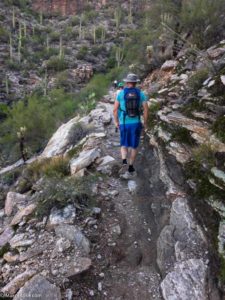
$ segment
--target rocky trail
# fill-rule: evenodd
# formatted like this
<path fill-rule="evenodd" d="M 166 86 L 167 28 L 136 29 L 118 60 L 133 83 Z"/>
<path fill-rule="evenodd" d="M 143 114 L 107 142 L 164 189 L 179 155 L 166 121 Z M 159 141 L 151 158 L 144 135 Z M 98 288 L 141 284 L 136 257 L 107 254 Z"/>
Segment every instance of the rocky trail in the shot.
<path fill-rule="evenodd" d="M 52 137 L 41 155 L 28 161 L 28 166 L 36 160 L 63 155 L 71 148 L 69 136 L 78 123 L 91 128 L 91 132 L 73 147 L 82 147 L 70 161 L 71 175 L 85 179 L 87 174 L 99 174 L 91 188 L 94 196 L 94 206 L 82 216 L 79 212 L 79 208 L 70 204 L 63 209 L 52 208 L 49 218 L 41 221 L 31 216 L 36 207 L 35 197 L 12 192 L 7 193 L 5 208 L 1 210 L 1 226 L 0 243 L 1 249 L 8 249 L 2 260 L 2 292 L 13 295 L 15 300 L 24 299 L 24 294 L 38 290 L 43 299 L 61 299 L 69 300 L 76 299 L 144 299 L 171 299 L 180 300 L 221 299 L 216 286 L 209 249 L 210 245 L 205 231 L 197 221 L 189 205 L 190 197 L 185 192 L 185 182 L 182 169 L 173 156 L 166 153 L 152 134 L 148 133 L 142 137 L 139 154 L 136 163 L 137 177 L 127 180 L 120 178 L 119 173 L 121 166 L 119 139 L 119 133 L 115 132 L 112 115 L 114 94 L 112 90 L 86 117 L 76 117 L 60 127 Z M 0 171 L 1 175 L 19 166 L 21 161 Z M 43 294 L 48 289 L 53 289 L 50 294 Z M 15 215 L 15 207 L 20 208 Z M 16 262 L 18 268 L 13 268 Z"/>
<path fill-rule="evenodd" d="M 179 300 L 220 299 L 211 271 L 211 263 L 208 253 L 208 243 L 203 230 L 197 222 L 189 206 L 189 200 L 183 189 L 185 185 L 181 169 L 171 156 L 166 156 L 151 133 L 142 137 L 140 152 L 136 161 L 137 177 L 127 180 L 119 177 L 120 162 L 119 133 L 115 133 L 115 128 L 112 121 L 113 93 L 112 92 L 87 116 L 73 119 L 59 128 L 47 145 L 40 158 L 50 157 L 64 153 L 68 147 L 67 138 L 76 123 L 92 125 L 92 132 L 81 141 L 82 149 L 70 162 L 71 175 L 85 178 L 86 173 L 100 172 L 92 188 L 94 199 L 94 206 L 86 217 L 77 213 L 77 208 L 70 204 L 64 209 L 53 208 L 48 219 L 41 222 L 34 218 L 27 218 L 37 206 L 32 197 L 9 192 L 6 200 L 5 209 L 1 211 L 1 227 L 0 244 L 2 248 L 9 243 L 10 247 L 3 257 L 2 277 L 6 284 L 2 289 L 2 293 L 16 294 L 13 299 L 23 299 L 26 292 L 40 292 L 42 299 L 50 299 L 98 299 L 175 299 Z M 10 216 L 13 209 L 11 199 L 15 202 L 28 201 L 15 216 Z M 20 224 L 15 235 L 12 225 Z M 16 261 L 19 268 L 12 269 Z M 43 294 L 48 289 L 52 289 L 51 293 Z M 28 164 L 33 162 L 37 158 L 33 158 Z M 19 251 L 15 256 L 15 248 Z M 9 167 L 1 172 L 7 172 Z"/>

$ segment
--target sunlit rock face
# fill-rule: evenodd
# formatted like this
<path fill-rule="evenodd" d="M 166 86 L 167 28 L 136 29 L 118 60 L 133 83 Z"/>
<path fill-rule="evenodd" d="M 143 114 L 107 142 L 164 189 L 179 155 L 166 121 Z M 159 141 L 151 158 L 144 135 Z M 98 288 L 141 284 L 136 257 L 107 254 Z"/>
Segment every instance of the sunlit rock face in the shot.
<path fill-rule="evenodd" d="M 96 8 L 100 8 L 103 6 L 107 3 L 107 0 L 90 1 L 86 0 L 33 0 L 33 1 L 32 5 L 34 10 L 41 11 L 44 13 L 46 12 L 52 14 L 58 13 L 62 15 L 71 15 L 79 13 L 85 6 L 89 4 L 93 5 L 93 3 Z"/>

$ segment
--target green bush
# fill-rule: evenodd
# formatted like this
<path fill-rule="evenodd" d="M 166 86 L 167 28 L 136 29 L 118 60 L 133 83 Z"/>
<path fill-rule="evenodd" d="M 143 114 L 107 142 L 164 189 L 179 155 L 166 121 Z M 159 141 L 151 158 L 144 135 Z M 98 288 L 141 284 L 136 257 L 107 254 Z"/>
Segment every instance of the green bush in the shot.
<path fill-rule="evenodd" d="M 60 32 L 59 32 L 53 31 L 55 32 L 51 32 L 49 36 L 50 37 L 50 41 L 53 42 L 58 42 L 60 38 Z"/>
<path fill-rule="evenodd" d="M 206 68 L 198 70 L 188 79 L 188 83 L 187 84 L 189 88 L 192 92 L 197 93 L 200 88 L 201 88 L 203 83 L 209 76 L 209 70 Z"/>
<path fill-rule="evenodd" d="M 184 1 L 182 4 L 181 14 L 180 16 L 182 24 L 186 30 L 191 33 L 191 41 L 195 44 L 200 48 L 210 47 L 212 44 L 220 41 L 223 37 L 223 32 L 225 24 L 224 16 L 225 6 L 225 2 L 222 0 L 213 1 L 211 0 L 192 0 L 188 1 Z"/>
<path fill-rule="evenodd" d="M 59 56 L 52 56 L 47 62 L 47 69 L 49 70 L 58 71 L 62 71 L 66 69 L 67 68 L 67 64 L 64 58 L 60 58 Z"/>
<path fill-rule="evenodd" d="M 56 128 L 64 121 L 74 114 L 79 104 L 74 100 L 72 96 L 66 93 L 62 90 L 52 90 L 47 97 L 36 95 L 29 97 L 23 101 L 18 102 L 9 110 L 7 119 L 0 124 L 1 137 L 0 138 L 0 156 L 2 156 L 5 163 L 7 163 L 7 160 L 14 161 L 20 157 L 18 142 L 17 133 L 21 127 L 26 127 L 25 145 L 28 149 L 29 155 L 31 155 L 42 150 L 44 146 Z"/>
<path fill-rule="evenodd" d="M 48 215 L 51 209 L 51 208 L 55 207 L 62 208 L 69 204 L 87 205 L 90 198 L 90 184 L 91 180 L 87 177 L 79 179 L 68 177 L 66 178 L 50 178 L 45 180 L 40 184 L 39 189 L 41 193 L 37 192 L 35 197 L 38 204 L 37 208 L 36 213 L 38 217 L 43 217 L 43 215 Z"/>
<path fill-rule="evenodd" d="M 0 42 L 7 42 L 9 38 L 9 34 L 8 31 L 1 26 L 0 27 Z"/>
<path fill-rule="evenodd" d="M 69 169 L 69 159 L 65 157 L 59 156 L 57 157 L 44 159 L 33 163 L 28 166 L 28 171 L 30 175 L 30 177 L 34 179 L 35 181 L 44 176 L 49 177 L 56 177 L 61 178 L 69 175 L 70 174 Z"/>
<path fill-rule="evenodd" d="M 82 46 L 78 52 L 77 55 L 77 59 L 81 59 L 79 60 L 85 59 L 86 54 L 87 56 L 88 51 L 88 47 L 86 46 Z"/>
<path fill-rule="evenodd" d="M 160 103 L 152 103 L 149 108 L 148 125 L 149 129 L 155 128 L 154 127 L 157 123 L 157 112 L 159 111 L 161 107 Z"/>
<path fill-rule="evenodd" d="M 217 119 L 212 126 L 212 130 L 221 141 L 225 143 L 225 129 L 224 131 L 225 125 L 225 116 L 221 116 L 217 118 Z"/>
<path fill-rule="evenodd" d="M 172 139 L 176 140 L 178 142 L 184 143 L 189 145 L 193 145 L 195 144 L 195 140 L 192 138 L 189 130 L 185 128 L 181 127 L 177 126 L 179 127 L 174 128 L 172 132 Z"/>

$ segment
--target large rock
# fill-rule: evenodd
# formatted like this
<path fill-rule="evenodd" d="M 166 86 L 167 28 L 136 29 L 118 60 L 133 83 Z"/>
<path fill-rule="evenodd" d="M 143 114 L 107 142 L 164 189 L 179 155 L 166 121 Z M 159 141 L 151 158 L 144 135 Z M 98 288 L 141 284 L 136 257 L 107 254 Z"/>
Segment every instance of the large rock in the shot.
<path fill-rule="evenodd" d="M 15 215 L 10 224 L 11 226 L 19 224 L 20 222 L 23 218 L 28 216 L 32 214 L 36 208 L 37 205 L 33 203 L 29 205 L 21 210 Z"/>
<path fill-rule="evenodd" d="M 74 245 L 78 247 L 83 250 L 86 254 L 89 254 L 90 250 L 90 242 L 81 231 L 79 227 L 71 225 L 60 225 L 55 228 L 56 235 L 63 237 L 69 240 L 74 243 Z"/>
<path fill-rule="evenodd" d="M 49 218 L 49 224 L 47 225 L 52 226 L 57 225 L 62 223 L 73 224 L 74 221 L 76 216 L 76 208 L 71 204 L 62 209 L 57 209 L 56 207 L 52 208 Z"/>
<path fill-rule="evenodd" d="M 70 261 L 65 262 L 61 268 L 59 269 L 59 273 L 69 278 L 85 272 L 86 271 L 91 267 L 92 263 L 91 259 L 84 257 L 80 257 L 76 258 L 72 258 Z"/>
<path fill-rule="evenodd" d="M 35 296 L 42 300 L 62 300 L 61 296 L 60 289 L 54 285 L 52 284 L 42 276 L 40 275 L 36 275 L 25 284 L 19 291 L 13 299 L 14 300 L 30 300 L 34 298 L 34 294 L 38 296 Z"/>
<path fill-rule="evenodd" d="M 71 175 L 75 174 L 82 169 L 83 169 L 89 166 L 99 157 L 100 157 L 100 151 L 96 148 L 93 149 L 81 152 L 78 158 L 72 159 L 70 163 L 70 165 Z"/>
<path fill-rule="evenodd" d="M 212 59 L 216 59 L 223 55 L 225 52 L 225 47 L 219 47 L 217 48 L 213 47 L 209 49 L 208 48 L 207 52 L 210 58 Z"/>
<path fill-rule="evenodd" d="M 25 195 L 20 194 L 15 192 L 8 192 L 5 203 L 5 213 L 8 217 L 9 216 L 12 214 L 15 207 L 18 209 L 21 209 L 25 207 L 28 201 L 29 197 Z"/>
<path fill-rule="evenodd" d="M 175 69 L 178 64 L 178 62 L 174 60 L 169 60 L 167 61 L 162 65 L 161 70 L 164 71 L 170 71 Z"/>
<path fill-rule="evenodd" d="M 71 144 L 71 133 L 73 130 L 75 125 L 78 124 L 79 117 L 75 117 L 68 122 L 60 126 L 49 141 L 46 147 L 41 155 L 41 158 L 46 158 L 55 156 L 63 154 Z"/>
<path fill-rule="evenodd" d="M 21 233 L 16 235 L 9 241 L 11 248 L 15 249 L 13 248 L 26 247 L 31 246 L 34 242 L 34 240 L 32 239 L 28 239 L 25 233 Z"/>
<path fill-rule="evenodd" d="M 167 275 L 161 284 L 162 293 L 165 300 L 193 300 L 208 299 L 207 282 L 207 266 L 202 259 L 192 259 L 176 264 L 174 270 Z"/>
<path fill-rule="evenodd" d="M 207 248 L 206 240 L 202 231 L 198 224 L 197 224 L 191 211 L 186 198 L 179 197 L 173 202 L 171 210 L 169 226 L 168 224 L 161 232 L 157 242 L 157 262 L 160 269 L 163 274 L 165 274 L 173 268 L 175 262 L 183 261 L 185 260 L 197 258 L 206 258 L 205 252 Z"/>
<path fill-rule="evenodd" d="M 14 234 L 14 229 L 13 231 L 12 227 L 6 227 L 2 234 L 0 236 L 0 251 L 1 249 L 1 248 L 6 246 L 7 244 L 12 238 Z"/>
<path fill-rule="evenodd" d="M 92 111 L 91 112 L 89 115 L 91 118 L 92 119 L 96 121 L 97 123 L 101 123 L 105 125 L 106 125 L 110 123 L 112 118 L 110 113 L 103 108 L 97 108 Z"/>
<path fill-rule="evenodd" d="M 32 270 L 28 270 L 17 276 L 11 281 L 1 290 L 3 294 L 4 293 L 7 293 L 11 295 L 15 295 L 18 290 L 32 277 L 36 274 L 36 271 Z"/>

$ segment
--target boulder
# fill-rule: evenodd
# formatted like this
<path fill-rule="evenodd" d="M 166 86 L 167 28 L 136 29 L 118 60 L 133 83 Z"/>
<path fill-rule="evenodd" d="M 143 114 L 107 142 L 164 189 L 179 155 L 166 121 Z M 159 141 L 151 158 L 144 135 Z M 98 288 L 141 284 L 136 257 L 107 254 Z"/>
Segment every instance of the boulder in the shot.
<path fill-rule="evenodd" d="M 191 259 L 186 261 L 176 264 L 174 270 L 167 275 L 161 284 L 162 293 L 165 300 L 193 300 L 206 299 L 208 298 L 207 281 L 207 266 L 202 259 Z"/>
<path fill-rule="evenodd" d="M 62 253 L 71 247 L 71 241 L 67 239 L 62 237 L 63 238 L 58 239 L 56 242 L 55 248 L 53 250 L 51 256 L 52 258 L 56 257 L 59 253 Z"/>
<path fill-rule="evenodd" d="M 8 252 L 3 255 L 3 259 L 9 263 L 16 262 L 18 262 L 19 258 L 19 255 L 14 255 L 10 252 Z"/>
<path fill-rule="evenodd" d="M 32 214 L 36 208 L 37 205 L 33 203 L 29 205 L 21 210 L 15 215 L 10 224 L 11 226 L 19 224 L 20 222 L 23 218 L 28 216 Z"/>
<path fill-rule="evenodd" d="M 170 216 L 170 220 L 169 225 L 163 228 L 159 236 L 157 243 L 157 262 L 161 272 L 165 274 L 173 268 L 175 262 L 183 261 L 185 260 L 197 258 L 203 258 L 207 259 L 205 252 L 207 245 L 204 234 L 201 229 L 196 222 L 188 204 L 187 199 L 179 197 L 174 200 L 172 206 Z"/>
<path fill-rule="evenodd" d="M 7 245 L 7 244 L 13 236 L 14 234 L 14 229 L 13 231 L 12 227 L 9 226 L 4 229 L 3 233 L 1 233 L 0 238 L 0 249 L 5 246 Z"/>
<path fill-rule="evenodd" d="M 42 276 L 40 275 L 36 275 L 25 284 L 14 297 L 13 300 L 28 300 L 33 299 L 34 295 L 37 295 L 38 298 L 42 300 L 62 300 L 61 296 L 60 289 L 54 285 L 52 284 Z"/>
<path fill-rule="evenodd" d="M 17 234 L 9 241 L 11 248 L 15 249 L 13 248 L 26 247 L 31 246 L 34 242 L 34 240 L 32 239 L 27 239 L 26 235 L 24 234 L 26 233 L 19 233 L 21 234 Z"/>
<path fill-rule="evenodd" d="M 9 216 L 14 212 L 12 211 L 16 209 L 14 208 L 20 209 L 24 208 L 26 205 L 28 201 L 29 197 L 25 195 L 20 194 L 15 192 L 8 192 L 5 203 L 5 213 L 8 217 Z"/>
<path fill-rule="evenodd" d="M 75 206 L 71 204 L 62 209 L 58 209 L 55 207 L 52 208 L 50 213 L 48 226 L 53 226 L 64 223 L 71 224 L 73 224 L 76 216 L 76 208 L 74 207 Z"/>
<path fill-rule="evenodd" d="M 221 81 L 223 84 L 224 86 L 225 84 L 225 75 L 221 75 L 220 77 Z"/>
<path fill-rule="evenodd" d="M 169 60 L 167 61 L 162 65 L 161 70 L 164 71 L 171 71 L 175 69 L 178 64 L 178 62 L 174 60 Z"/>
<path fill-rule="evenodd" d="M 63 224 L 56 227 L 55 230 L 57 236 L 63 237 L 69 240 L 74 243 L 75 246 L 83 250 L 86 254 L 90 253 L 90 242 L 81 231 L 79 227 L 78 226 L 70 225 Z"/>
<path fill-rule="evenodd" d="M 89 115 L 91 118 L 92 119 L 98 124 L 98 123 L 101 124 L 101 123 L 105 125 L 108 125 L 111 121 L 112 118 L 110 113 L 103 108 L 97 108 L 93 110 L 92 110 Z"/>
<path fill-rule="evenodd" d="M 12 295 L 12 296 L 15 295 L 18 290 L 32 277 L 36 274 L 36 271 L 32 270 L 28 270 L 18 275 L 4 287 L 1 289 L 2 293 L 6 293 Z"/>
<path fill-rule="evenodd" d="M 79 118 L 80 117 L 75 117 L 68 122 L 60 126 L 49 141 L 47 145 L 42 153 L 40 157 L 43 158 L 47 158 L 63 154 L 71 144 L 71 133 L 74 128 L 74 124 L 78 124 Z"/>
<path fill-rule="evenodd" d="M 78 158 L 72 159 L 70 163 L 71 176 L 75 174 L 82 169 L 83 169 L 89 166 L 99 157 L 100 157 L 100 151 L 96 148 L 93 149 L 84 151 L 79 154 Z"/>
<path fill-rule="evenodd" d="M 89 270 L 92 264 L 92 263 L 91 259 L 84 257 L 75 257 L 70 260 L 65 262 L 61 268 L 60 266 L 59 273 L 62 275 L 68 278 L 72 277 L 85 272 L 85 271 Z"/>
<path fill-rule="evenodd" d="M 209 49 L 208 48 L 207 52 L 210 58 L 212 59 L 216 59 L 223 55 L 225 52 L 225 47 L 219 47 L 217 48 L 213 47 Z"/>

